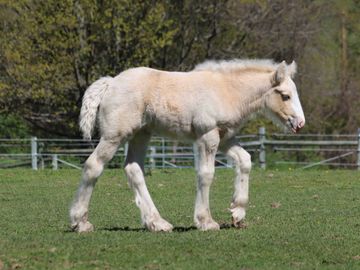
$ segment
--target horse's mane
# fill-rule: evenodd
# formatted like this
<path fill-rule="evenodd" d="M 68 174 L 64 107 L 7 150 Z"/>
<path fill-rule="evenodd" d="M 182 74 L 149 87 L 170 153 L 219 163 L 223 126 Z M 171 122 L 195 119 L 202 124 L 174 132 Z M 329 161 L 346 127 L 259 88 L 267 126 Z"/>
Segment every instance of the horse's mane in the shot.
<path fill-rule="evenodd" d="M 213 71 L 226 72 L 230 71 L 251 70 L 256 70 L 270 72 L 274 71 L 278 66 L 279 64 L 270 59 L 257 59 L 253 60 L 247 59 L 235 59 L 231 60 L 208 60 L 202 63 L 195 66 L 194 71 Z"/>

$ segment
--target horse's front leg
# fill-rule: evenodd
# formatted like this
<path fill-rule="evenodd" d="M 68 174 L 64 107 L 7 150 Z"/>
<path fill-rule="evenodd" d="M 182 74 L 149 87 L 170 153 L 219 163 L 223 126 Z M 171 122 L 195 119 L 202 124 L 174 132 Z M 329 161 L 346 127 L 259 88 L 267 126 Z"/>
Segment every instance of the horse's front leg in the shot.
<path fill-rule="evenodd" d="M 217 130 L 214 130 L 207 133 L 201 137 L 196 141 L 196 145 L 198 152 L 197 179 L 197 189 L 195 205 L 194 222 L 198 229 L 203 230 L 217 230 L 220 228 L 218 223 L 213 220 L 210 212 L 209 201 L 209 192 L 211 184 L 213 180 L 215 170 L 214 166 L 215 158 L 219 143 L 219 135 Z"/>
<path fill-rule="evenodd" d="M 235 170 L 236 174 L 234 184 L 234 192 L 232 202 L 230 206 L 230 210 L 232 213 L 232 222 L 235 227 L 241 227 L 243 219 L 245 218 L 246 212 L 246 208 L 248 203 L 249 197 L 249 176 L 251 169 L 251 155 L 235 142 L 233 141 L 227 144 L 224 148 L 224 152 L 228 157 L 232 159 L 235 165 Z"/>

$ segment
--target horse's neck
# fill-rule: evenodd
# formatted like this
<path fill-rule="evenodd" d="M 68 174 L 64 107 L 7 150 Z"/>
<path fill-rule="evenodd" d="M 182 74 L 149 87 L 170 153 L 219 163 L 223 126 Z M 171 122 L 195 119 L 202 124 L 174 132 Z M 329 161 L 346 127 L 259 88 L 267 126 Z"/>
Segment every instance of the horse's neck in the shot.
<path fill-rule="evenodd" d="M 255 113 L 256 113 L 264 109 L 265 105 L 265 95 L 262 95 L 260 96 L 248 104 L 248 107 L 247 114 L 243 116 L 248 117 L 252 114 Z"/>
<path fill-rule="evenodd" d="M 239 106 L 241 109 L 241 118 L 245 118 L 249 116 L 253 113 L 255 113 L 263 109 L 265 105 L 265 100 L 267 91 L 271 88 L 271 74 L 263 72 L 256 73 L 246 74 L 237 78 L 237 80 L 242 80 L 241 86 L 237 90 L 239 94 Z"/>

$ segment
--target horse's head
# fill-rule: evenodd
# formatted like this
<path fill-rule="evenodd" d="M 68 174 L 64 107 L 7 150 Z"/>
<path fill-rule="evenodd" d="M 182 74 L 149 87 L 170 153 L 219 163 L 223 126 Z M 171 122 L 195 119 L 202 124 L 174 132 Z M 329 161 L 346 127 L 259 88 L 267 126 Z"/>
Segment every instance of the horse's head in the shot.
<path fill-rule="evenodd" d="M 267 94 L 265 104 L 266 109 L 268 109 L 274 117 L 270 117 L 278 123 L 278 120 L 293 132 L 295 133 L 299 131 L 305 124 L 305 119 L 304 115 L 297 91 L 296 85 L 292 79 L 296 72 L 296 63 L 292 61 L 292 64 L 288 65 L 283 61 L 272 75 L 271 82 L 272 80 L 272 86 Z"/>

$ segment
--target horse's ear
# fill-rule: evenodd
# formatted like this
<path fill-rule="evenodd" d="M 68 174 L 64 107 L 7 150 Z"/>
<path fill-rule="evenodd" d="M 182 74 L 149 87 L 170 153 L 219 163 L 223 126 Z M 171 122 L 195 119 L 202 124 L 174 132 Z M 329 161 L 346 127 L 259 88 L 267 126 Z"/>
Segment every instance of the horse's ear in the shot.
<path fill-rule="evenodd" d="M 288 66 L 288 71 L 291 78 L 295 78 L 294 77 L 297 71 L 297 65 L 295 61 L 291 61 L 293 62 Z"/>
<path fill-rule="evenodd" d="M 284 80 L 286 76 L 286 72 L 287 66 L 285 61 L 282 61 L 277 68 L 273 76 L 272 81 L 273 86 L 275 86 L 281 84 Z"/>

